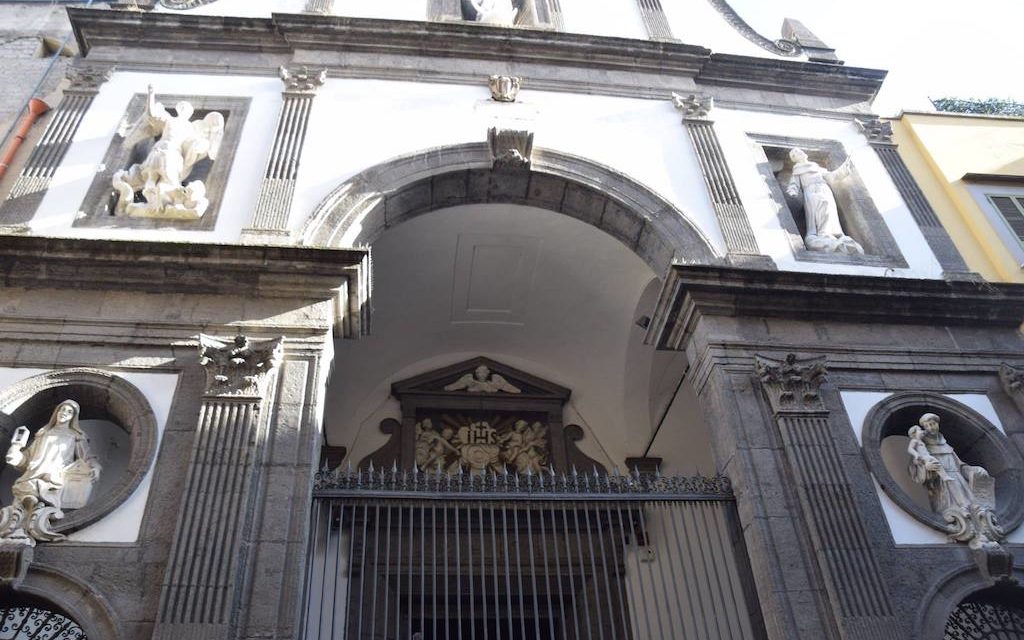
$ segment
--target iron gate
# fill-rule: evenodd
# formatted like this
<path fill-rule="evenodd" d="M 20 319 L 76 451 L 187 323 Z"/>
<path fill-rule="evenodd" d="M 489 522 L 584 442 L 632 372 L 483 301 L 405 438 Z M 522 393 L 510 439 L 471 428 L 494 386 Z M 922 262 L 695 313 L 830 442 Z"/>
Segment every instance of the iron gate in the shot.
<path fill-rule="evenodd" d="M 728 480 L 723 476 L 674 478 L 588 474 L 540 475 L 399 472 L 337 471 L 317 474 L 307 581 L 305 640 L 612 640 L 690 638 L 755 638 L 741 578 L 747 572 L 734 521 L 734 506 Z"/>

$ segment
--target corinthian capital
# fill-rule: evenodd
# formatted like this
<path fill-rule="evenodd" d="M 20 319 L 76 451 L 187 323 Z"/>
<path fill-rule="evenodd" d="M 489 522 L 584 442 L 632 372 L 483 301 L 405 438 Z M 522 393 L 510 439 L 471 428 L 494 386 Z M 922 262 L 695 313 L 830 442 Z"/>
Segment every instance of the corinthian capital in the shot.
<path fill-rule="evenodd" d="M 683 114 L 684 120 L 701 120 L 707 118 L 714 104 L 713 97 L 709 96 L 692 94 L 686 96 L 676 93 L 672 93 L 672 102 Z"/>
<path fill-rule="evenodd" d="M 824 411 L 824 405 L 819 394 L 820 386 L 827 380 L 826 357 L 820 356 L 800 360 L 796 355 L 790 352 L 782 361 L 758 355 L 755 359 L 755 369 L 773 409 L 777 411 Z"/>
<path fill-rule="evenodd" d="M 285 94 L 305 94 L 312 95 L 326 82 L 327 76 L 327 69 L 311 70 L 305 66 L 289 68 L 282 66 L 279 69 L 279 75 L 282 81 L 285 85 Z"/>
<path fill-rule="evenodd" d="M 199 335 L 199 347 L 200 363 L 205 369 L 207 377 L 206 396 L 263 396 L 268 376 L 281 361 L 283 349 L 283 338 L 256 342 L 240 335 L 229 341 L 224 342 L 206 335 Z"/>

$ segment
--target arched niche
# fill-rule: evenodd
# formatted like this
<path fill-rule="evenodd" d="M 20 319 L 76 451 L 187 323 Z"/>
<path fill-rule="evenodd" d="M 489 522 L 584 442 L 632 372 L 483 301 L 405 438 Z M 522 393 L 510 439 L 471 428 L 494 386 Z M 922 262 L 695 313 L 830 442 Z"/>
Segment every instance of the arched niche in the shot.
<path fill-rule="evenodd" d="M 1020 609 L 1024 604 L 1024 568 L 1016 568 L 1010 579 L 995 583 L 978 571 L 977 566 L 972 563 L 954 570 L 947 574 L 930 589 L 917 612 L 912 640 L 957 640 L 961 637 L 982 640 L 1024 637 L 1020 635 L 976 635 L 948 636 L 947 631 L 951 630 L 951 622 L 965 619 L 964 613 L 970 612 L 970 608 L 962 608 L 964 604 L 985 603 L 997 606 L 1006 605 Z"/>
<path fill-rule="evenodd" d="M 66 534 L 98 521 L 119 506 L 132 495 L 150 467 L 156 452 L 157 426 L 155 415 L 142 392 L 121 377 L 98 369 L 74 368 L 49 372 L 25 379 L 0 393 L 0 450 L 6 451 L 16 426 L 24 425 L 34 432 L 48 421 L 54 408 L 62 401 L 69 399 L 78 402 L 81 408 L 80 420 L 91 439 L 96 432 L 90 426 L 102 429 L 120 428 L 122 433 L 112 433 L 113 440 L 127 443 L 127 451 L 111 448 L 107 453 L 118 456 L 116 460 L 99 460 L 104 467 L 104 474 L 85 507 L 75 510 L 66 510 L 64 519 L 54 521 L 53 530 Z"/>
<path fill-rule="evenodd" d="M 984 467 L 996 480 L 996 514 L 1000 525 L 1007 533 L 1019 526 L 1024 518 L 1024 462 L 1002 432 L 978 412 L 963 404 L 940 394 L 920 392 L 896 393 L 874 406 L 866 417 L 862 433 L 862 452 L 869 468 L 885 493 L 904 510 L 922 523 L 942 531 L 946 530 L 946 524 L 940 515 L 906 489 L 897 474 L 907 474 L 906 465 L 887 465 L 882 452 L 886 438 L 906 437 L 911 426 L 916 425 L 923 414 L 934 413 L 940 417 L 940 428 L 947 441 L 965 463 Z"/>
<path fill-rule="evenodd" d="M 704 265 L 722 260 L 704 233 L 677 207 L 642 184 L 613 169 L 587 159 L 548 149 L 534 148 L 530 169 L 521 171 L 493 169 L 488 146 L 482 142 L 425 150 L 396 158 L 363 171 L 339 186 L 315 208 L 301 232 L 301 244 L 316 246 L 346 246 L 369 245 L 387 229 L 413 217 L 442 208 L 485 203 L 512 203 L 537 207 L 577 218 L 612 235 L 646 261 L 657 275 L 662 275 L 674 259 Z"/>
<path fill-rule="evenodd" d="M 108 602 L 85 582 L 63 571 L 44 564 L 34 563 L 28 571 L 24 580 L 16 590 L 5 594 L 0 605 L 0 611 L 8 607 L 29 607 L 54 613 L 72 622 L 83 635 L 54 635 L 51 640 L 121 640 L 123 632 Z M 46 636 L 39 636 L 40 640 L 48 640 Z"/>

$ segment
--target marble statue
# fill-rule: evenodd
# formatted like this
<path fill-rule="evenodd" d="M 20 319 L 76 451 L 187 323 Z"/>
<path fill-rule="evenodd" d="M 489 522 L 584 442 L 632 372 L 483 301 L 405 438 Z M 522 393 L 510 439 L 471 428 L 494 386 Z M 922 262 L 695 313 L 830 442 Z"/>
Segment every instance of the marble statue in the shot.
<path fill-rule="evenodd" d="M 546 427 L 539 422 L 530 423 L 520 419 L 504 432 L 500 432 L 489 421 L 479 420 L 436 429 L 431 418 L 425 418 L 416 424 L 415 463 L 420 469 L 431 472 L 440 471 L 452 474 L 461 471 L 476 473 L 487 471 L 502 473 L 507 470 L 523 473 L 540 473 L 548 464 L 547 452 L 548 448 Z"/>
<path fill-rule="evenodd" d="M 114 174 L 112 184 L 117 194 L 116 215 L 135 217 L 174 219 L 197 219 L 202 217 L 209 205 L 205 184 L 200 180 L 187 181 L 195 165 L 206 158 L 216 159 L 224 132 L 225 118 L 220 112 L 211 112 L 201 120 L 191 120 L 195 108 L 187 101 L 178 102 L 175 107 L 176 114 L 172 115 L 155 98 L 153 87 L 149 86 L 146 109 L 124 140 L 124 148 L 131 149 L 144 140 L 156 140 L 144 160 Z M 136 202 L 139 194 L 145 202 Z"/>
<path fill-rule="evenodd" d="M 464 19 L 476 21 L 480 23 L 501 26 L 514 26 L 519 12 L 511 0 L 462 0 Z"/>
<path fill-rule="evenodd" d="M 840 222 L 837 203 L 829 182 L 845 176 L 849 171 L 849 166 L 845 163 L 838 171 L 830 172 L 815 162 L 809 161 L 806 152 L 798 148 L 793 148 L 789 155 L 794 164 L 791 177 L 785 191 L 790 197 L 803 199 L 806 224 L 805 244 L 808 250 L 814 251 L 847 254 L 863 254 L 864 250 L 857 241 L 845 234 Z"/>
<path fill-rule="evenodd" d="M 521 390 L 510 383 L 500 374 L 492 373 L 486 365 L 480 365 L 471 373 L 467 373 L 454 382 L 444 387 L 445 391 L 452 391 L 465 390 L 471 393 L 494 393 L 503 392 L 515 394 L 521 393 Z"/>
<path fill-rule="evenodd" d="M 37 431 L 30 445 L 28 428 L 23 426 L 16 430 L 6 456 L 6 463 L 23 472 L 12 486 L 13 504 L 0 510 L 0 538 L 36 541 L 54 541 L 65 538 L 52 530 L 52 520 L 64 518 L 64 510 L 84 507 L 90 499 L 93 486 L 100 476 L 101 467 L 90 451 L 86 435 L 79 425 L 80 406 L 72 400 L 65 400 L 56 407 L 48 423 Z"/>
<path fill-rule="evenodd" d="M 909 428 L 909 472 L 914 482 L 924 485 L 928 491 L 931 509 L 942 516 L 949 525 L 948 533 L 952 539 L 969 543 L 972 549 L 996 547 L 1003 534 L 995 519 L 995 493 L 994 480 L 984 467 L 965 464 L 957 455 L 952 446 L 948 444 L 940 430 L 940 417 L 929 412 L 920 418 L 919 424 Z"/>

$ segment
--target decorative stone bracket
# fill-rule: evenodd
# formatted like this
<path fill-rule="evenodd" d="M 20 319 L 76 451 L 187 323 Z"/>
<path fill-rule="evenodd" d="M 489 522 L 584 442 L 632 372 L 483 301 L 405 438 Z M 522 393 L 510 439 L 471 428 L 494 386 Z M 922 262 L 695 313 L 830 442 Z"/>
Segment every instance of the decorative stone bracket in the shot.
<path fill-rule="evenodd" d="M 488 130 L 488 141 L 491 155 L 492 165 L 495 170 L 524 171 L 530 169 L 534 137 L 533 132 L 520 130 L 502 129 L 493 127 Z"/>

